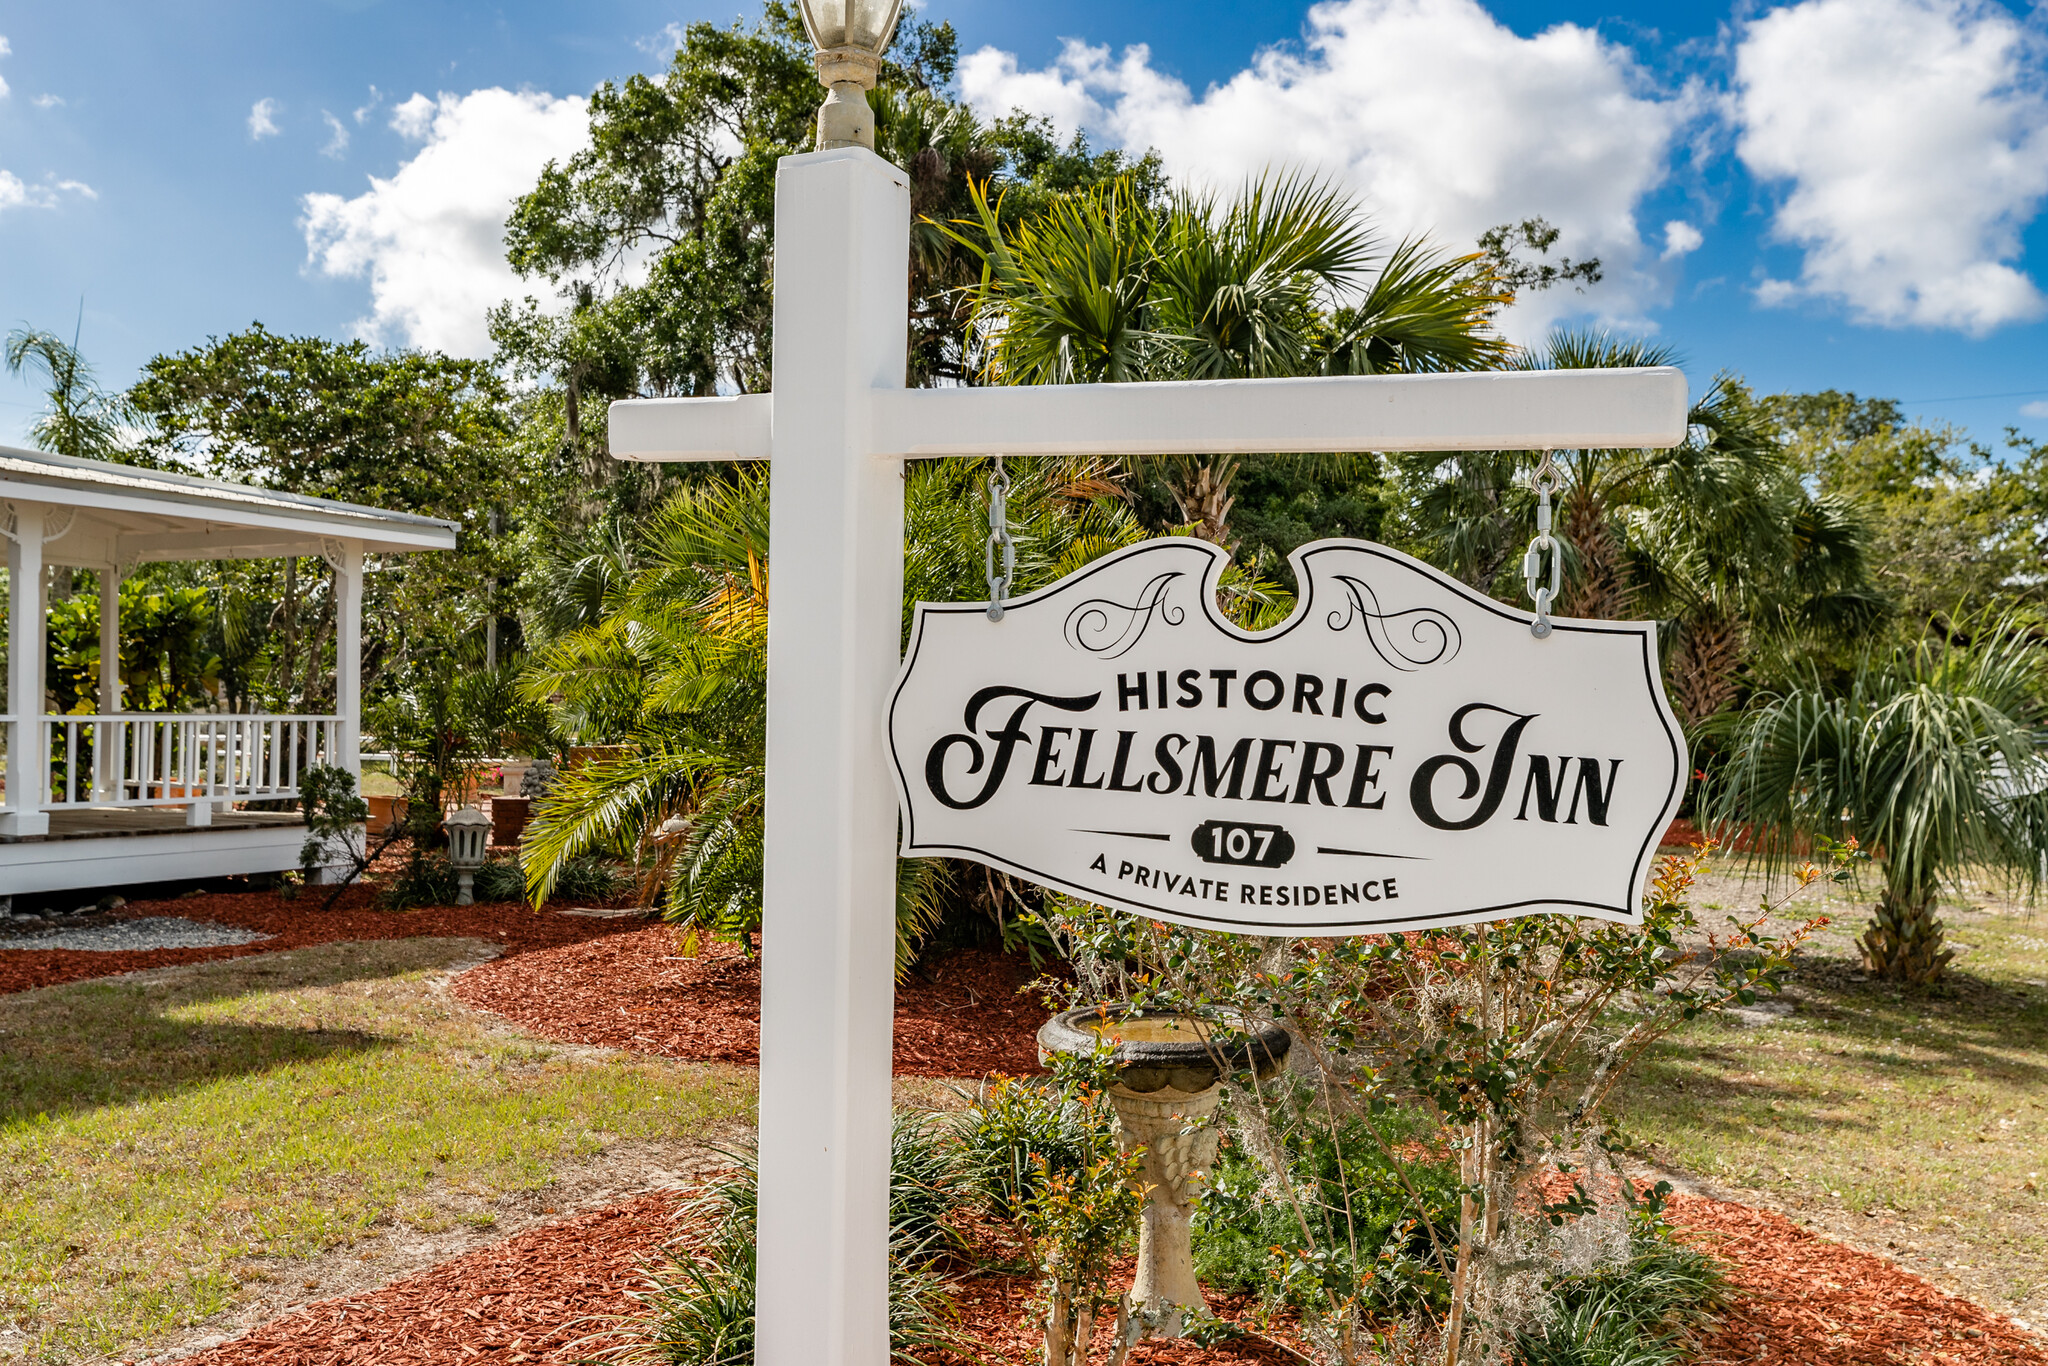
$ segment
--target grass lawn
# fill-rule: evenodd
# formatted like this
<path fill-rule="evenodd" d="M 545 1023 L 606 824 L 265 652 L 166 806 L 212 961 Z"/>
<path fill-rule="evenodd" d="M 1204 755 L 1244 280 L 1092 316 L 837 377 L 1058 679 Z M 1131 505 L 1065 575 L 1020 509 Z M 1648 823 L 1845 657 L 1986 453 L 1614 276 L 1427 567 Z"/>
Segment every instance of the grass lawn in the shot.
<path fill-rule="evenodd" d="M 547 1187 L 558 1173 L 616 1143 L 699 1133 L 752 1120 L 751 1074 L 526 1041 L 453 1003 L 433 986 L 441 970 L 477 955 L 472 941 L 423 939 L 325 946 L 0 997 L 0 1332 L 0 1355 L 62 1360 L 114 1351 L 229 1309 L 266 1265 L 314 1256 L 399 1224 L 430 1233 L 458 1217 L 489 1224 L 488 1200 Z"/>
<path fill-rule="evenodd" d="M 1792 1013 L 1756 1024 L 1705 1023 L 1675 1037 L 1623 1088 L 1619 1114 L 1628 1137 L 1661 1166 L 1704 1179 L 1738 1198 L 1775 1206 L 2039 1329 L 2048 1328 L 2048 915 L 2005 903 L 1993 892 L 1943 912 L 1957 957 L 1946 983 L 1929 991 L 1902 990 L 1865 980 L 1852 945 L 1875 889 L 1838 890 L 1825 909 L 1835 920 L 1786 993 Z M 1753 904 L 1757 888 L 1723 877 L 1704 885 L 1705 899 L 1736 911 Z"/>

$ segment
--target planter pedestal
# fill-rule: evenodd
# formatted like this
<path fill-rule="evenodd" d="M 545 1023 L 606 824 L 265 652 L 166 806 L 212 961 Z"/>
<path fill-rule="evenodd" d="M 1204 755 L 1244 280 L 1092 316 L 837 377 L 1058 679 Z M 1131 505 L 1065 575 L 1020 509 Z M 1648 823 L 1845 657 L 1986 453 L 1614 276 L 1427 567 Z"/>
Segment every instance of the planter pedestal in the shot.
<path fill-rule="evenodd" d="M 1249 1035 L 1238 1018 L 1215 1009 L 1189 1013 L 1149 1011 L 1118 1002 L 1061 1012 L 1039 1030 L 1041 1057 L 1057 1053 L 1092 1054 L 1102 1041 L 1115 1044 L 1109 1058 L 1116 1079 L 1106 1088 L 1116 1115 L 1119 1144 L 1125 1153 L 1141 1152 L 1143 1193 L 1137 1273 L 1127 1301 L 1136 1338 L 1183 1338 L 1190 1322 L 1208 1317 L 1208 1308 L 1192 1264 L 1191 1223 L 1194 1207 L 1215 1161 L 1220 1137 L 1214 1119 L 1225 1077 L 1249 1073 L 1265 1079 L 1279 1071 L 1292 1042 L 1284 1028 L 1274 1024 Z"/>
<path fill-rule="evenodd" d="M 1206 1317 L 1208 1308 L 1192 1264 L 1191 1225 L 1194 1207 L 1216 1158 L 1220 1137 L 1213 1118 L 1222 1093 L 1220 1083 L 1190 1094 L 1170 1088 L 1144 1095 L 1113 1085 L 1108 1093 L 1117 1116 L 1119 1144 L 1126 1153 L 1142 1151 L 1142 1176 L 1146 1196 L 1141 1215 L 1136 1277 L 1128 1297 L 1131 1315 L 1145 1324 L 1148 1336 L 1181 1337 L 1188 1319 Z"/>

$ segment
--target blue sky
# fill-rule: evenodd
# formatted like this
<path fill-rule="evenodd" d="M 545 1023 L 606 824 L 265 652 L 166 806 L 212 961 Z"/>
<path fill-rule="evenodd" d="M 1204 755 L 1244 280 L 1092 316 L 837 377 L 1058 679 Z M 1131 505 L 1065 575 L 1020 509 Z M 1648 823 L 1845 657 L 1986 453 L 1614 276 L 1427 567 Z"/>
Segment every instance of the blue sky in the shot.
<path fill-rule="evenodd" d="M 1560 319 L 1652 333 L 1678 350 L 1697 382 L 1726 367 L 1766 390 L 1841 388 L 1907 400 L 1911 411 L 1995 441 L 2006 424 L 2048 438 L 2048 19 L 2042 11 L 1952 0 L 1816 0 L 1730 7 L 1475 0 L 1340 0 L 1313 13 L 1302 3 L 930 0 L 926 12 L 954 21 L 968 56 L 960 91 L 986 113 L 1021 104 L 1108 145 L 1158 146 L 1177 173 L 1222 184 L 1269 163 L 1305 165 L 1353 183 L 1391 231 L 1430 230 L 1461 246 L 1488 224 L 1538 212 L 1565 229 L 1564 249 L 1606 260 L 1609 280 L 1583 296 L 1548 295 L 1509 321 L 1525 339 Z M 737 18 L 735 4 L 422 5 L 367 0 L 294 3 L 62 4 L 0 10 L 0 324 L 73 329 L 104 380 L 124 384 L 149 356 L 249 325 L 478 351 L 483 307 L 514 286 L 496 259 L 495 224 L 545 156 L 573 150 L 590 87 L 664 64 L 670 24 Z M 0 378 L 0 440 L 18 441 L 36 406 L 25 384 Z"/>

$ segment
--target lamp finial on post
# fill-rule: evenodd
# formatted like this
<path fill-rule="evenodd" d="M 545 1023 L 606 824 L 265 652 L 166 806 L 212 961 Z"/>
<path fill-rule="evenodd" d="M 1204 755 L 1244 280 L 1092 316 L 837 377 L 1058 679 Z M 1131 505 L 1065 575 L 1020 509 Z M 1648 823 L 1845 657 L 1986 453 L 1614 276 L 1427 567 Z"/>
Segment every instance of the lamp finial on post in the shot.
<path fill-rule="evenodd" d="M 815 46 L 820 82 L 830 91 L 818 114 L 818 148 L 822 150 L 852 146 L 874 149 L 875 135 L 873 116 L 865 95 L 877 84 L 882 55 L 892 38 L 902 0 L 799 0 L 805 26 Z"/>

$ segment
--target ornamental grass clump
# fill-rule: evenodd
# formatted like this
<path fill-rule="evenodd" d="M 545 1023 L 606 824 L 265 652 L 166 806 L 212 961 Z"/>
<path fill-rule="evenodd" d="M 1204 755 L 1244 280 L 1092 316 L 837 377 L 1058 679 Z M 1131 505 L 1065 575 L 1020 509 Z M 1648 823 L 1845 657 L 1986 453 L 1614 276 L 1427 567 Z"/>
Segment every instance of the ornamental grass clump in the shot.
<path fill-rule="evenodd" d="M 678 1212 L 679 1221 L 692 1232 L 642 1268 L 637 1312 L 616 1318 L 566 1349 L 580 1360 L 628 1366 L 750 1366 L 755 1359 L 758 1168 L 753 1152 L 723 1152 L 735 1167 L 697 1193 Z M 934 1265 L 947 1240 L 938 1219 L 954 1206 L 960 1176 L 959 1155 L 951 1134 L 930 1116 L 898 1115 L 892 1138 L 889 1330 L 892 1360 L 917 1364 L 929 1353 L 957 1345 L 948 1280 Z"/>
<path fill-rule="evenodd" d="M 1284 1213 L 1294 1237 L 1272 1243 L 1274 1297 L 1294 1311 L 1320 1362 L 1344 1366 L 1394 1359 L 1449 1365 L 1495 1361 L 1557 1318 L 1551 1290 L 1565 1279 L 1602 1274 L 1629 1261 L 1636 1226 L 1652 1217 L 1668 1186 L 1643 1194 L 1620 1173 L 1602 1112 L 1618 1084 L 1653 1045 L 1685 1023 L 1777 990 L 1821 918 L 1774 936 L 1765 927 L 1796 891 L 1822 879 L 1846 880 L 1853 849 L 1828 845 L 1825 864 L 1800 867 L 1792 890 L 1717 934 L 1701 934 L 1688 900 L 1706 850 L 1662 860 L 1645 898 L 1640 927 L 1551 915 L 1413 934 L 1318 940 L 1239 936 L 1188 930 L 1065 902 L 1050 909 L 1046 925 L 1076 961 L 1079 981 L 1152 1008 L 1226 1007 L 1253 1022 L 1282 1021 L 1296 1039 L 1288 1075 L 1271 1083 L 1234 1079 L 1226 1105 L 1234 1143 L 1259 1170 L 1258 1203 Z M 1388 1231 L 1384 1197 L 1397 1191 L 1405 1219 Z M 1334 1182 L 1303 1155 L 1325 1153 Z"/>

